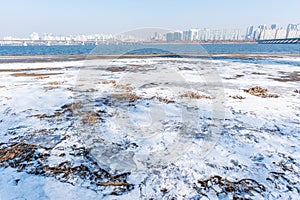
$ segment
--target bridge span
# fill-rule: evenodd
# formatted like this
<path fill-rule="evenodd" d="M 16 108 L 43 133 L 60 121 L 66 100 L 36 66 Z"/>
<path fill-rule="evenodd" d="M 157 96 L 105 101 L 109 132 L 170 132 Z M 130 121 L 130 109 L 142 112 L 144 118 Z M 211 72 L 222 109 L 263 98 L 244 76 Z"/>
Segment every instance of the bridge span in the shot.
<path fill-rule="evenodd" d="M 300 42 L 300 38 L 287 38 L 285 39 L 278 39 L 262 40 L 258 40 L 256 41 L 260 44 L 299 44 Z"/>

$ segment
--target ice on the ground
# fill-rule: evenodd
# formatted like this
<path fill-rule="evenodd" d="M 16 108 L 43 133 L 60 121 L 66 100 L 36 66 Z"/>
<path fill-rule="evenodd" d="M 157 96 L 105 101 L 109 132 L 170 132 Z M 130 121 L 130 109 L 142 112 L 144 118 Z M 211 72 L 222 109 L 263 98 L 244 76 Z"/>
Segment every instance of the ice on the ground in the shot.
<path fill-rule="evenodd" d="M 0 175 L 0 199 L 107 199 L 215 199 L 247 198 L 252 199 L 297 199 L 300 191 L 300 152 L 299 142 L 300 126 L 300 96 L 295 90 L 300 90 L 299 73 L 299 65 L 280 61 L 298 61 L 299 58 L 290 58 L 278 59 L 278 62 L 245 62 L 241 60 L 216 60 L 189 58 L 125 58 L 111 61 L 107 60 L 77 61 L 68 62 L 6 63 L 0 64 Z M 275 95 L 264 98 L 243 91 L 256 86 L 267 89 L 267 93 Z M 29 154 L 24 155 L 18 145 L 28 148 Z"/>

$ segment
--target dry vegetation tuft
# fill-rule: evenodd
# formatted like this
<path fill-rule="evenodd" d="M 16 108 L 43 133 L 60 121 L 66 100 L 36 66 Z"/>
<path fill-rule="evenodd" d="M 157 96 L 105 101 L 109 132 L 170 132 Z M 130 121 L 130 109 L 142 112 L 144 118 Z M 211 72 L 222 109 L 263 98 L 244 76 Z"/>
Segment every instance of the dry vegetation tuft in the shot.
<path fill-rule="evenodd" d="M 182 95 L 180 96 L 183 97 L 193 99 L 212 99 L 212 97 L 202 94 L 200 94 L 196 92 L 193 92 L 190 91 L 186 92 Z"/>
<path fill-rule="evenodd" d="M 267 94 L 268 90 L 257 86 L 255 87 L 253 87 L 249 89 L 244 89 L 244 92 L 249 93 L 249 94 L 263 98 L 276 98 L 280 97 L 276 94 L 269 94 L 268 93 Z"/>
<path fill-rule="evenodd" d="M 234 99 L 240 99 L 238 100 L 246 99 L 246 97 L 238 95 L 233 95 L 235 96 L 228 96 Z"/>
<path fill-rule="evenodd" d="M 54 75 L 60 75 L 64 73 L 45 73 L 41 74 L 35 73 L 14 73 L 10 75 L 13 75 L 11 76 L 18 77 L 44 77 L 42 78 L 46 77 L 48 78 L 49 76 Z"/>
<path fill-rule="evenodd" d="M 97 84 L 112 84 L 115 88 L 123 90 L 131 91 L 135 88 L 133 87 L 132 87 L 130 83 L 124 84 L 118 83 L 114 80 L 110 80 L 110 81 L 97 82 Z"/>
<path fill-rule="evenodd" d="M 120 100 L 135 101 L 140 99 L 141 98 L 135 95 L 137 94 L 131 93 L 121 93 L 119 94 L 115 93 L 108 96 L 114 99 Z"/>
<path fill-rule="evenodd" d="M 100 119 L 100 115 L 98 113 L 91 111 L 87 111 L 89 112 L 84 113 L 82 117 L 83 124 L 84 123 L 86 123 L 92 126 L 92 125 L 96 124 L 99 120 Z"/>

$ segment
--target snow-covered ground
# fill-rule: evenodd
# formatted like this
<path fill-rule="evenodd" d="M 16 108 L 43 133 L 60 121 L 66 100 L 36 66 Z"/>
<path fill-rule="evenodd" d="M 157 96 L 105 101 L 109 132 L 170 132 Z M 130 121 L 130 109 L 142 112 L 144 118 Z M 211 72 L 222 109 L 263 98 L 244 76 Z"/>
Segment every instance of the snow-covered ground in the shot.
<path fill-rule="evenodd" d="M 58 62 L 44 62 L 4 63 L 0 65 L 0 199 L 170 199 L 290 199 L 298 199 L 300 191 L 300 69 L 299 57 L 252 61 L 233 59 L 214 60 L 191 58 L 130 58 L 90 60 Z M 264 92 L 252 93 L 250 89 L 258 86 Z"/>

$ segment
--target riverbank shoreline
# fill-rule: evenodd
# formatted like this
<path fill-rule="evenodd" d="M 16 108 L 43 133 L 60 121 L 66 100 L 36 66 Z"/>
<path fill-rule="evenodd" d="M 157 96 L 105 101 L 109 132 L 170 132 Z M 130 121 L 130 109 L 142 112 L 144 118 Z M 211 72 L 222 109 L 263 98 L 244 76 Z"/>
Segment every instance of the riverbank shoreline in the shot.
<path fill-rule="evenodd" d="M 117 59 L 140 58 L 153 58 L 157 57 L 166 58 L 174 58 L 178 57 L 183 58 L 211 58 L 216 59 L 220 58 L 245 59 L 254 59 L 277 58 L 282 58 L 291 57 L 293 58 L 300 57 L 300 54 L 261 54 L 259 53 L 255 54 L 250 54 L 123 54 L 107 55 L 103 54 L 83 55 L 79 54 L 75 55 L 18 55 L 0 56 L 0 63 L 28 62 L 45 62 L 68 61 L 92 60 L 103 59 Z"/>

